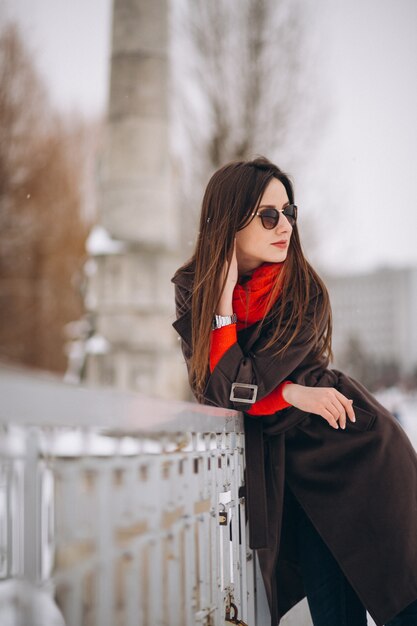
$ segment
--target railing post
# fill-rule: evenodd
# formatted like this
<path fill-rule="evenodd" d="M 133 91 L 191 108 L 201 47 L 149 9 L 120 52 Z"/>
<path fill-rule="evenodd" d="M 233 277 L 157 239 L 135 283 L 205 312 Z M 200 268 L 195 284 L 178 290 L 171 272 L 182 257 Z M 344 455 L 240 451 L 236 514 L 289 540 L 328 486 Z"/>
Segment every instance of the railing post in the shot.
<path fill-rule="evenodd" d="M 41 556 L 40 552 L 41 548 L 41 522 L 40 515 L 41 511 L 40 500 L 39 461 L 39 434 L 38 429 L 32 427 L 27 429 L 26 438 L 26 456 L 24 468 L 24 497 L 23 516 L 24 522 L 23 526 L 24 530 L 23 551 L 23 575 L 26 581 L 35 585 L 41 580 Z"/>

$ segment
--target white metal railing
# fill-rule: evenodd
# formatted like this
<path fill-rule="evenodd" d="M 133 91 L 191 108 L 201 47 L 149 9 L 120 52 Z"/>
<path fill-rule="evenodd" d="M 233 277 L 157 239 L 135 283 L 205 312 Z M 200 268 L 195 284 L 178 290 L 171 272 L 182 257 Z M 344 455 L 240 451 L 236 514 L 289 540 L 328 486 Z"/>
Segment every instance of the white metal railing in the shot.
<path fill-rule="evenodd" d="M 238 619 L 252 626 L 267 624 L 270 619 L 255 553 L 247 545 L 244 498 L 238 495 L 243 482 L 244 458 L 243 419 L 238 412 L 182 402 L 163 402 L 137 394 L 68 386 L 53 378 L 36 376 L 18 370 L 0 368 L 0 603 L 0 624 L 6 582 L 23 580 L 40 592 L 47 593 L 59 608 L 67 626 L 161 625 L 167 626 L 222 625 L 232 603 L 237 607 Z"/>

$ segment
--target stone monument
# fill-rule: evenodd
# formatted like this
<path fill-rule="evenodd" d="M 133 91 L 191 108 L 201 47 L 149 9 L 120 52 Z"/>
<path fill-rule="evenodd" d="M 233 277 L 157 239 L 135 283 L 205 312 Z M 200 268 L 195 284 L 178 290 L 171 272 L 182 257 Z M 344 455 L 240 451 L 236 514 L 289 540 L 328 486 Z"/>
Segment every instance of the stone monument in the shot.
<path fill-rule="evenodd" d="M 173 398 L 187 397 L 183 360 L 179 350 L 177 336 L 171 325 L 175 318 L 174 291 L 170 278 L 181 262 L 178 212 L 169 141 L 170 107 L 169 79 L 169 13 L 167 0 L 113 0 L 113 15 L 110 92 L 104 146 L 98 169 L 99 220 L 88 241 L 90 260 L 86 304 L 93 322 L 93 336 L 87 341 L 86 380 L 95 384 L 145 392 L 158 397 Z"/>

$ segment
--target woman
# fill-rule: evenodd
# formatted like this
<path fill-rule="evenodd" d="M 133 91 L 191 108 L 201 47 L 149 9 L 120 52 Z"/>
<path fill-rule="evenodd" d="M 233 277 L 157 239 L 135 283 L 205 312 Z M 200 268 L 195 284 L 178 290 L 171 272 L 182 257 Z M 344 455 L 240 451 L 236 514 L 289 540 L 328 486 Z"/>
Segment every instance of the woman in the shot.
<path fill-rule="evenodd" d="M 291 181 L 276 165 L 261 157 L 249 162 L 234 161 L 217 170 L 210 180 L 203 199 L 199 235 L 193 256 L 174 276 L 177 318 L 173 325 L 180 335 L 191 387 L 199 402 L 244 411 L 246 454 L 245 478 L 251 548 L 256 548 L 270 606 L 272 626 L 305 595 L 315 626 L 363 626 L 367 609 L 378 626 L 417 625 L 417 457 L 412 445 L 395 419 L 360 382 L 338 370 L 327 368 L 333 357 L 331 349 L 331 311 L 326 286 L 303 255 L 297 225 L 297 213 Z"/>

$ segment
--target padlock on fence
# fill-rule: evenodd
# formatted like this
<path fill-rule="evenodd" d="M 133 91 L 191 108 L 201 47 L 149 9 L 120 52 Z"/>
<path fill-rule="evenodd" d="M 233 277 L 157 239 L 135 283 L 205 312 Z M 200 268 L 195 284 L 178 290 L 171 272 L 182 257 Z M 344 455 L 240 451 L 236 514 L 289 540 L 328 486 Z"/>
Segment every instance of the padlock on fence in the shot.
<path fill-rule="evenodd" d="M 219 511 L 219 525 L 226 526 L 227 526 L 228 520 L 228 513 L 227 513 L 225 505 L 223 503 L 219 503 L 219 507 L 220 506 L 224 507 L 222 511 Z"/>
<path fill-rule="evenodd" d="M 226 609 L 225 621 L 229 623 L 238 625 L 243 626 L 248 626 L 246 623 L 241 620 L 238 619 L 238 609 L 236 605 L 232 602 L 230 602 L 230 604 Z"/>

